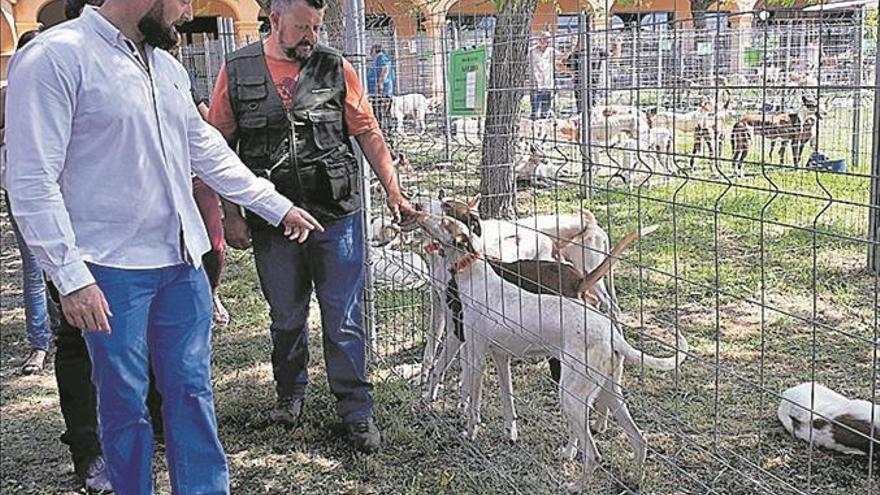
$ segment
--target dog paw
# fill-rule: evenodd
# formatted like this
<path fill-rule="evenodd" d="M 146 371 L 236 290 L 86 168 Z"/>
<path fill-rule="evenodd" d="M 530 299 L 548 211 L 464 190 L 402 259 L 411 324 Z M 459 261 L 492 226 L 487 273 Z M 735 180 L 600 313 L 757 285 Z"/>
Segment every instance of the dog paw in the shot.
<path fill-rule="evenodd" d="M 570 444 L 566 444 L 558 449 L 556 453 L 557 458 L 564 461 L 572 461 L 576 458 L 577 452 L 576 446 Z"/>
<path fill-rule="evenodd" d="M 461 432 L 462 439 L 463 438 L 467 440 L 472 441 L 476 440 L 477 436 L 477 428 L 475 427 Z"/>
<path fill-rule="evenodd" d="M 518 441 L 518 430 L 516 424 L 514 423 L 509 429 L 509 436 L 510 442 L 515 443 Z"/>
<path fill-rule="evenodd" d="M 564 490 L 569 493 L 578 493 L 583 492 L 585 488 L 586 482 L 581 480 L 575 482 L 571 482 L 564 484 Z"/>

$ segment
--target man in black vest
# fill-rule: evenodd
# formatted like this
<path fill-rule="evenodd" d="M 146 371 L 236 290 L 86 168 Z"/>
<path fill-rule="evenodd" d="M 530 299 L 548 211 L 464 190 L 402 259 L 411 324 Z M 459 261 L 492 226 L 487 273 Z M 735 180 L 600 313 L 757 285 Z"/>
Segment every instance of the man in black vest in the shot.
<path fill-rule="evenodd" d="M 292 426 L 298 423 L 308 382 L 308 315 L 311 292 L 316 290 L 322 317 L 325 362 L 331 390 L 338 400 L 337 412 L 343 419 L 350 444 L 358 451 L 369 453 L 378 450 L 381 438 L 372 418 L 373 406 L 365 365 L 365 345 L 360 299 L 363 286 L 363 225 L 361 212 L 360 177 L 350 137 L 354 137 L 384 186 L 392 212 L 407 217 L 416 212 L 401 193 L 390 154 L 354 68 L 336 51 L 318 43 L 324 15 L 324 0 L 272 0 L 270 17 L 271 33 L 265 43 L 258 42 L 230 54 L 217 79 L 209 119 L 237 149 L 244 163 L 254 172 L 273 181 L 279 191 L 315 217 L 325 227 L 325 232 L 302 232 L 294 243 L 259 219 L 242 213 L 235 205 L 224 204 L 226 241 L 234 248 L 245 249 L 252 244 L 262 290 L 270 306 L 273 372 L 278 400 L 270 415 L 274 421 Z"/>

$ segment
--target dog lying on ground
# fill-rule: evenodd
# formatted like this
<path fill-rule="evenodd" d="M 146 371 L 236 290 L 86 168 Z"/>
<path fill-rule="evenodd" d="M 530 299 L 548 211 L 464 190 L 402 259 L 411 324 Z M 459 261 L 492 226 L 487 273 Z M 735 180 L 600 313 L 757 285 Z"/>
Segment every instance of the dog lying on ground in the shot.
<path fill-rule="evenodd" d="M 880 460 L 880 406 L 864 400 L 852 400 L 819 384 L 807 382 L 790 388 L 783 392 L 777 415 L 784 428 L 795 437 L 814 445 L 848 454 L 867 455 L 872 449 L 874 457 Z"/>
<path fill-rule="evenodd" d="M 462 309 L 462 322 L 467 331 L 462 360 L 464 383 L 469 395 L 467 437 L 474 438 L 479 420 L 479 409 L 486 354 L 491 354 L 498 364 L 503 397 L 505 422 L 512 428 L 515 424 L 508 356 L 539 353 L 559 358 L 562 364 L 560 394 L 562 410 L 568 424 L 569 442 L 562 454 L 573 458 L 579 444 L 584 450 L 584 475 L 569 488 L 582 489 L 601 461 L 585 422 L 591 407 L 610 410 L 626 434 L 635 452 L 636 463 L 642 464 L 646 456 L 646 440 L 635 424 L 613 381 L 614 370 L 620 360 L 643 364 L 655 370 L 673 370 L 685 359 L 688 347 L 683 337 L 676 330 L 677 352 L 673 357 L 659 358 L 648 355 L 632 347 L 608 317 L 585 309 L 581 303 L 568 298 L 524 292 L 487 269 L 469 229 L 461 222 L 450 217 L 421 213 L 417 223 L 426 233 L 436 239 L 446 253 L 443 259 L 457 283 Z"/>

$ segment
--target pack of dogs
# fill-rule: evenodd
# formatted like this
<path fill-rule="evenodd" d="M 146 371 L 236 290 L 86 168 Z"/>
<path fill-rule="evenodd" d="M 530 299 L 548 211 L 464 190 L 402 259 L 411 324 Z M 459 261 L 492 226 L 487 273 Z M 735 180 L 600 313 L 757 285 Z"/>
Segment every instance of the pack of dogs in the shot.
<path fill-rule="evenodd" d="M 628 439 L 638 467 L 646 461 L 648 442 L 631 415 L 622 386 L 625 366 L 634 365 L 665 372 L 679 369 L 692 354 L 687 339 L 675 328 L 669 328 L 673 342 L 663 344 L 670 356 L 662 357 L 648 354 L 628 343 L 618 318 L 622 313 L 613 284 L 613 267 L 632 244 L 654 233 L 659 226 L 649 226 L 627 233 L 614 244 L 591 212 L 534 216 L 512 220 L 482 219 L 479 214 L 479 196 L 467 201 L 437 193 L 413 197 L 419 209 L 413 232 L 404 232 L 387 217 L 376 217 L 371 225 L 372 249 L 401 250 L 400 237 L 410 235 L 424 243 L 423 260 L 413 251 L 398 251 L 407 257 L 389 277 L 423 281 L 420 285 L 408 282 L 403 288 L 426 286 L 431 293 L 432 315 L 431 327 L 426 331 L 420 378 L 425 402 L 434 402 L 456 357 L 460 365 L 458 402 L 467 422 L 462 436 L 473 441 L 481 428 L 482 385 L 489 357 L 497 369 L 505 433 L 512 443 L 519 439 L 518 417 L 514 401 L 511 359 L 532 356 L 546 357 L 558 395 L 561 415 L 567 427 L 567 438 L 557 452 L 561 459 L 572 460 L 582 455 L 581 475 L 566 486 L 572 491 L 583 491 L 602 460 L 592 434 L 605 431 L 612 419 Z M 815 446 L 855 455 L 880 455 L 880 406 L 867 401 L 849 399 L 818 384 L 805 383 L 782 392 L 777 415 L 784 428 L 794 437 Z M 401 276 L 400 266 L 411 272 Z M 591 412 L 597 416 L 591 428 Z"/>
<path fill-rule="evenodd" d="M 682 170 L 673 160 L 677 155 L 674 147 L 676 134 L 688 134 L 693 142 L 687 166 L 691 170 L 698 158 L 721 158 L 725 143 L 730 142 L 732 171 L 737 176 L 744 176 L 744 163 L 759 138 L 770 145 L 765 160 L 797 168 L 801 166 L 803 153 L 809 143 L 813 153 L 818 152 L 817 126 L 823 114 L 817 99 L 804 95 L 796 105 L 785 109 L 772 109 L 751 113 L 733 112 L 730 100 L 719 102 L 706 98 L 694 110 L 683 112 L 621 104 L 593 106 L 587 119 L 589 130 L 583 133 L 581 115 L 565 118 L 521 119 L 518 128 L 518 147 L 513 168 L 518 181 L 537 187 L 546 187 L 578 176 L 580 171 L 572 171 L 563 164 L 557 165 L 543 149 L 547 142 L 579 142 L 587 138 L 592 153 L 616 149 L 624 151 L 622 161 L 608 155 L 619 170 L 617 174 L 629 187 L 633 188 L 633 175 L 636 170 L 645 169 L 673 174 Z M 426 132 L 425 117 L 441 108 L 443 103 L 438 97 L 428 98 L 420 93 L 393 96 L 391 109 L 397 123 L 396 132 L 403 135 L 405 119 L 412 118 L 417 134 Z M 469 135 L 479 142 L 480 129 L 460 132 Z M 454 121 L 455 129 L 467 123 Z"/>
<path fill-rule="evenodd" d="M 375 217 L 370 227 L 372 268 L 376 283 L 397 289 L 429 288 L 431 296 L 431 327 L 426 331 L 420 378 L 425 402 L 434 402 L 454 361 L 460 362 L 459 405 L 466 417 L 465 438 L 476 439 L 481 425 L 482 382 L 489 357 L 497 369 L 504 425 L 508 440 L 515 442 L 519 437 L 511 367 L 512 358 L 538 355 L 547 359 L 550 377 L 557 388 L 561 413 L 569 436 L 558 452 L 560 459 L 572 460 L 582 453 L 582 475 L 567 487 L 575 492 L 584 489 L 602 461 L 592 433 L 605 431 L 612 418 L 628 439 L 638 467 L 647 460 L 647 440 L 632 418 L 621 385 L 626 364 L 662 371 L 676 370 L 691 356 L 688 341 L 676 328 L 669 328 L 675 342 L 663 344 L 671 356 L 652 356 L 628 343 L 618 318 L 622 313 L 613 284 L 613 267 L 631 245 L 658 229 L 654 225 L 627 233 L 615 245 L 591 212 L 534 216 L 512 220 L 484 219 L 479 216 L 479 197 L 466 201 L 438 193 L 412 197 L 419 209 L 414 232 L 402 232 L 389 216 Z M 690 133 L 694 139 L 690 167 L 697 156 L 720 154 L 724 141 L 731 142 L 733 170 L 741 176 L 744 163 L 758 137 L 770 142 L 769 158 L 778 149 L 779 164 L 785 164 L 787 147 L 791 149 L 791 163 L 798 167 L 806 144 L 817 150 L 816 127 L 822 114 L 816 101 L 805 96 L 795 110 L 734 115 L 728 102 L 720 104 L 707 100 L 691 112 L 647 111 L 624 105 L 595 106 L 588 120 L 590 140 L 599 147 L 625 149 L 624 180 L 646 159 L 641 151 L 650 152 L 654 165 L 669 170 L 676 133 Z M 880 406 L 867 401 L 849 399 L 821 385 L 807 382 L 782 392 L 777 417 L 789 434 L 816 446 L 848 454 L 880 456 Z M 522 120 L 514 170 L 517 179 L 538 186 L 577 176 L 563 166 L 552 165 L 539 143 L 553 139 L 577 141 L 582 138 L 580 116 L 569 119 Z M 406 117 L 413 117 L 418 133 L 425 130 L 424 116 L 437 108 L 437 102 L 418 94 L 395 97 L 392 107 L 400 133 Z M 424 252 L 405 251 L 400 239 L 411 235 L 424 241 Z M 396 165 L 412 169 L 404 155 L 398 155 Z M 591 411 L 598 416 L 593 427 L 588 426 Z"/>

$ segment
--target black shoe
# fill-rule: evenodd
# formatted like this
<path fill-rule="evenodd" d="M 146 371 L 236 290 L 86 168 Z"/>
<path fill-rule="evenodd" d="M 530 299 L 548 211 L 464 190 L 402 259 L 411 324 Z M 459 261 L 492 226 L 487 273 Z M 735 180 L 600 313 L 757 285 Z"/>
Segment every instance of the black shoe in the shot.
<path fill-rule="evenodd" d="M 278 399 L 276 405 L 270 412 L 270 419 L 274 422 L 287 426 L 298 426 L 302 412 L 303 398 L 284 397 Z"/>
<path fill-rule="evenodd" d="M 348 442 L 356 451 L 367 454 L 373 453 L 379 450 L 381 445 L 381 440 L 380 433 L 371 416 L 362 420 L 345 424 L 346 433 Z"/>

